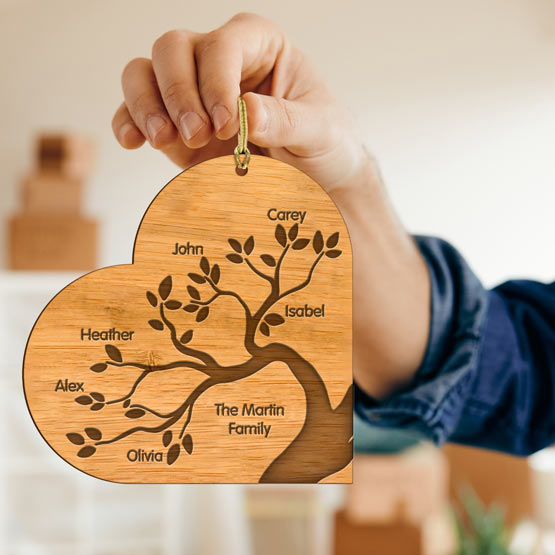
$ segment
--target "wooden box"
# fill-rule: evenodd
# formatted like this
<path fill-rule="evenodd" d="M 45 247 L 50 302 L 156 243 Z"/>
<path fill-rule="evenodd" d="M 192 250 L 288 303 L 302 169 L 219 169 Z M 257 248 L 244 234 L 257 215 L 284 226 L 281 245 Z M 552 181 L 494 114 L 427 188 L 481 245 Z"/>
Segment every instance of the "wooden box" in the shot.
<path fill-rule="evenodd" d="M 49 172 L 43 172 L 41 173 L 31 174 L 23 179 L 21 191 L 23 210 L 27 212 L 71 213 L 75 214 L 79 213 L 82 200 L 82 186 L 80 180 Z"/>
<path fill-rule="evenodd" d="M 9 267 L 14 270 L 89 270 L 95 268 L 97 261 L 97 223 L 80 216 L 67 214 L 62 217 L 56 214 L 43 214 L 35 213 L 15 215 L 9 222 Z"/>
<path fill-rule="evenodd" d="M 336 512 L 334 520 L 334 555 L 450 555 L 455 552 L 455 537 L 448 518 L 445 512 L 434 513 L 427 516 L 422 522 L 415 524 L 398 517 L 390 522 L 386 523 L 362 523 L 351 520 L 344 510 Z M 372 492 L 368 490 L 367 495 L 371 496 Z"/>
<path fill-rule="evenodd" d="M 63 175 L 77 179 L 84 179 L 91 173 L 94 160 L 94 146 L 91 140 L 77 135 L 65 134 L 46 134 L 39 136 L 37 143 L 37 153 L 38 165 L 41 172 L 48 172 Z"/>
<path fill-rule="evenodd" d="M 479 498 L 486 506 L 494 504 L 504 507 L 506 511 L 507 522 L 511 525 L 532 514 L 532 504 L 531 475 L 527 459 L 488 450 L 475 448 L 452 444 L 448 444 L 443 449 L 449 463 L 451 476 L 450 482 L 451 494 L 454 500 L 458 500 L 458 490 L 467 485 L 471 486 Z"/>
<path fill-rule="evenodd" d="M 354 459 L 354 484 L 348 488 L 346 510 L 350 519 L 357 522 L 378 523 L 386 523 L 394 519 L 399 506 L 403 506 L 407 518 L 412 522 L 420 522 L 428 515 L 445 507 L 448 496 L 448 470 L 444 455 L 432 445 L 418 445 L 400 454 L 388 455 L 375 455 L 357 454 Z"/>

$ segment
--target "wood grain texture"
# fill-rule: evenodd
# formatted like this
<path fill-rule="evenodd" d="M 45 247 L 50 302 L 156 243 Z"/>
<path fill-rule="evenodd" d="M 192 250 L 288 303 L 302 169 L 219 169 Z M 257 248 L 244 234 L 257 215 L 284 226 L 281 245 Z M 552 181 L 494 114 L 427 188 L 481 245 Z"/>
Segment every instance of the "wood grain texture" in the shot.
<path fill-rule="evenodd" d="M 236 175 L 233 155 L 202 162 L 177 176 L 155 197 L 140 225 L 135 242 L 133 264 L 109 267 L 85 275 L 62 290 L 43 311 L 30 336 L 24 360 L 24 391 L 34 422 L 49 445 L 69 463 L 91 475 L 110 481 L 168 483 L 351 482 L 352 454 L 352 258 L 348 234 L 340 214 L 326 193 L 309 177 L 290 166 L 269 158 L 253 155 L 247 176 Z"/>

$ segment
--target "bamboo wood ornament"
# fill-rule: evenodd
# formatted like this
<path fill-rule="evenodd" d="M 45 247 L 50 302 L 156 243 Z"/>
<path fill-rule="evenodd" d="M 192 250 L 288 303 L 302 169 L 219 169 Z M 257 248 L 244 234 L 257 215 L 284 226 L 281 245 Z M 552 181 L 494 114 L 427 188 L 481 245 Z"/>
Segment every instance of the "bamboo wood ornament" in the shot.
<path fill-rule="evenodd" d="M 144 216 L 136 237 L 132 264 L 103 268 L 79 278 L 56 295 L 43 311 L 30 334 L 24 361 L 24 386 L 27 403 L 36 426 L 50 446 L 69 463 L 88 474 L 110 481 L 134 483 L 205 483 L 352 482 L 352 375 L 351 364 L 352 262 L 349 236 L 340 214 L 328 195 L 308 176 L 285 163 L 261 156 L 251 156 L 247 174 L 238 176 L 231 154 L 199 164 L 178 175 L 154 199 Z"/>

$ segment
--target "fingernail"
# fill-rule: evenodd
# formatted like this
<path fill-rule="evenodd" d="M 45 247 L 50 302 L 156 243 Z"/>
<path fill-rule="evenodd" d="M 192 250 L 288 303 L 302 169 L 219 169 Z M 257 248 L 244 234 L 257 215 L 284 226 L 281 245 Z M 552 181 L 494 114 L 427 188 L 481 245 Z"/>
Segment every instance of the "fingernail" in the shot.
<path fill-rule="evenodd" d="M 268 126 L 268 113 L 265 106 L 262 106 L 261 111 L 260 118 L 260 122 L 258 126 L 258 132 L 262 133 L 265 132 Z"/>
<path fill-rule="evenodd" d="M 212 119 L 214 126 L 215 130 L 218 131 L 225 126 L 225 125 L 230 119 L 231 115 L 229 111 L 225 106 L 221 105 L 217 105 L 212 111 Z"/>
<path fill-rule="evenodd" d="M 185 112 L 180 118 L 179 124 L 181 132 L 185 140 L 189 140 L 198 133 L 205 123 L 202 119 L 197 113 L 193 112 Z"/>
<path fill-rule="evenodd" d="M 155 141 L 156 137 L 162 128 L 166 125 L 166 121 L 163 117 L 156 115 L 150 116 L 147 120 L 146 126 L 150 141 L 153 142 Z"/>
<path fill-rule="evenodd" d="M 135 131 L 135 126 L 128 122 L 124 124 L 123 124 L 119 130 L 118 134 L 120 141 L 124 141 L 125 139 L 128 134 Z"/>

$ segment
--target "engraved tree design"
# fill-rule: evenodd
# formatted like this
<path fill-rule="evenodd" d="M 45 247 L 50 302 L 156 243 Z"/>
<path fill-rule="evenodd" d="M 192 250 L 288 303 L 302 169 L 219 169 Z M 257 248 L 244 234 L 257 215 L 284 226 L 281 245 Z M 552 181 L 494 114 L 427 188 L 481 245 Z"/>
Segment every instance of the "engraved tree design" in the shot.
<path fill-rule="evenodd" d="M 252 310 L 241 296 L 233 290 L 220 287 L 221 272 L 219 264 L 211 264 L 205 256 L 200 261 L 200 272 L 187 274 L 192 283 L 186 287 L 190 299 L 185 303 L 172 298 L 172 275 L 161 280 L 156 294 L 151 291 L 146 292 L 147 301 L 158 315 L 147 323 L 155 330 L 169 333 L 173 346 L 185 358 L 164 364 L 149 360 L 148 364 L 125 360 L 120 350 L 113 345 L 105 345 L 107 359 L 91 365 L 91 372 L 102 373 L 111 367 L 136 369 L 140 371 L 130 390 L 123 397 L 107 400 L 101 392 L 93 392 L 76 397 L 75 402 L 96 412 L 108 405 L 121 405 L 126 418 L 137 421 L 148 413 L 158 418 L 160 423 L 154 426 L 135 425 L 112 438 L 104 438 L 98 428 L 85 428 L 84 433 L 67 433 L 66 438 L 79 448 L 77 455 L 82 458 L 91 457 L 101 446 L 114 443 L 139 432 L 161 435 L 162 445 L 167 449 L 166 462 L 171 466 L 182 453 L 192 454 L 194 442 L 188 430 L 195 404 L 205 391 L 216 385 L 235 382 L 254 374 L 273 362 L 280 361 L 287 365 L 305 392 L 306 416 L 301 430 L 289 445 L 269 464 L 259 482 L 316 482 L 344 468 L 352 458 L 352 386 L 338 406 L 333 409 L 323 380 L 312 364 L 290 346 L 280 343 L 270 343 L 262 347 L 256 343 L 257 332 L 269 338 L 273 327 L 284 324 L 284 317 L 270 310 L 276 303 L 288 296 L 307 287 L 318 265 L 324 258 L 334 259 L 342 255 L 338 248 L 339 232 L 334 233 L 325 240 L 321 232 L 317 230 L 311 239 L 298 237 L 300 227 L 296 223 L 287 231 L 281 224 L 277 224 L 274 235 L 280 250 L 278 257 L 267 254 L 259 256 L 265 270 L 260 270 L 250 258 L 255 248 L 254 236 L 250 236 L 243 243 L 233 238 L 228 239 L 232 252 L 225 257 L 233 264 L 246 264 L 252 272 L 270 284 L 269 293 L 256 310 Z M 241 364 L 226 366 L 220 365 L 211 354 L 192 347 L 194 329 L 179 334 L 170 316 L 172 311 L 183 310 L 194 315 L 199 324 L 207 319 L 217 300 L 225 296 L 234 297 L 244 312 L 244 345 L 251 358 Z M 133 396 L 140 384 L 153 374 L 176 368 L 190 368 L 206 376 L 177 408 L 164 414 L 142 404 L 133 403 Z M 284 290 L 281 281 L 281 268 L 287 253 L 306 249 L 312 243 L 314 257 L 305 279 L 297 285 Z"/>

